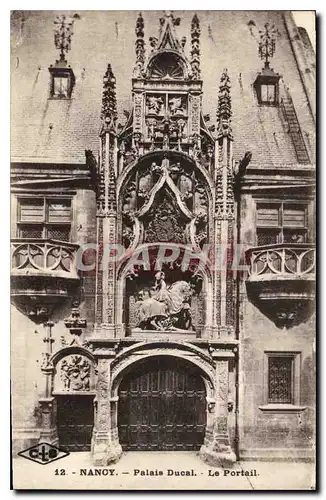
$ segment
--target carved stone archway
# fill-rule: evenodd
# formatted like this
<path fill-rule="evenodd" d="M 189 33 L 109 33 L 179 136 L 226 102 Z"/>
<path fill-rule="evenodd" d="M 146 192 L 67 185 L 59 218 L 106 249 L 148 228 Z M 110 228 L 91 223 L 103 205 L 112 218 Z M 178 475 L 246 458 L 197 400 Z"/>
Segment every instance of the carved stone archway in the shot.
<path fill-rule="evenodd" d="M 104 349 L 98 352 L 97 419 L 95 425 L 93 437 L 93 457 L 95 465 L 106 465 L 119 459 L 122 452 L 118 432 L 118 418 L 119 386 L 123 378 L 139 361 L 148 360 L 158 357 L 172 357 L 183 360 L 194 365 L 200 373 L 206 389 L 206 401 L 207 422 L 204 443 L 200 451 L 202 459 L 214 465 L 229 464 L 235 462 L 235 456 L 230 447 L 228 432 L 228 361 L 232 357 L 232 353 L 224 351 L 215 351 L 210 355 L 202 349 L 190 343 L 184 342 L 180 344 L 176 342 L 169 342 L 169 346 L 159 341 L 149 343 L 141 342 L 125 348 L 117 354 L 114 350 Z"/>

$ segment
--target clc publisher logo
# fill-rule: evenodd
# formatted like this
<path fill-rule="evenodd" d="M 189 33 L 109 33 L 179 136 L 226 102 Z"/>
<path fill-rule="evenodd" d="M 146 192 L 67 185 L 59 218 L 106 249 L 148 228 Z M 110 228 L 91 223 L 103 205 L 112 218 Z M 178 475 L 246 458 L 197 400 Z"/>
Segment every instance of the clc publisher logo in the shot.
<path fill-rule="evenodd" d="M 69 455 L 70 453 L 60 449 L 59 448 L 48 443 L 43 442 L 29 448 L 18 453 L 19 456 L 40 464 L 45 465 L 65 457 Z"/>

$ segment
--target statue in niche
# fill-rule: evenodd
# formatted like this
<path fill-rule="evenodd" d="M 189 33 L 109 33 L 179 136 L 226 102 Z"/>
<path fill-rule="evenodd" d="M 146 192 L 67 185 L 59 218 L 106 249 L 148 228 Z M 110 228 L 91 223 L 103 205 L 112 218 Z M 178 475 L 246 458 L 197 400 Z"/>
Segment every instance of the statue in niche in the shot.
<path fill-rule="evenodd" d="M 69 391 L 89 391 L 90 387 L 90 365 L 89 361 L 82 357 L 83 356 L 75 355 L 68 359 L 64 359 L 61 364 L 61 368 L 60 377 L 63 383 L 63 389 Z"/>
<path fill-rule="evenodd" d="M 179 119 L 177 122 L 177 135 L 178 139 L 182 139 L 182 138 L 184 135 L 184 130 L 186 123 L 186 121 L 182 119 Z"/>
<path fill-rule="evenodd" d="M 149 199 L 149 194 L 153 186 L 153 182 L 152 173 L 148 172 L 146 172 L 143 176 L 139 178 L 138 187 L 138 196 L 141 200 L 141 205 Z"/>
<path fill-rule="evenodd" d="M 146 120 L 147 130 L 147 135 L 149 139 L 153 142 L 155 141 L 156 137 L 156 131 L 157 121 L 155 118 L 151 118 L 151 119 Z"/>
<path fill-rule="evenodd" d="M 123 212 L 123 219 L 122 238 L 122 242 L 125 247 L 128 248 L 131 244 L 134 238 L 134 232 L 133 228 L 135 219 L 133 214 L 129 212 L 125 212 L 124 214 Z"/>
<path fill-rule="evenodd" d="M 132 211 L 136 210 L 137 200 L 137 193 L 136 184 L 134 180 L 132 180 L 127 187 L 124 193 L 123 202 L 123 206 L 122 210 L 123 212 Z"/>
<path fill-rule="evenodd" d="M 180 177 L 178 186 L 180 191 L 182 195 L 182 200 L 187 204 L 188 208 L 192 209 L 193 191 L 193 182 L 190 177 L 183 174 Z"/>
<path fill-rule="evenodd" d="M 192 290 L 190 284 L 182 280 L 174 283 L 168 286 L 165 280 L 165 273 L 160 271 L 155 274 L 155 283 L 153 287 L 144 289 L 139 292 L 138 299 L 135 305 L 136 309 L 136 315 L 138 320 L 137 329 L 144 330 L 160 330 L 181 331 L 193 329 L 190 305 Z"/>

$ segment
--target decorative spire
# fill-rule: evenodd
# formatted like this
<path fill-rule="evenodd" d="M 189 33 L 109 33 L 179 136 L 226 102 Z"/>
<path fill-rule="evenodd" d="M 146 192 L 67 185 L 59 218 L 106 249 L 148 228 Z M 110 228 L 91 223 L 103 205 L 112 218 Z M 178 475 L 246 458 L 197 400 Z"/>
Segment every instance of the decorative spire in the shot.
<path fill-rule="evenodd" d="M 231 97 L 230 93 L 231 85 L 230 79 L 227 72 L 227 69 L 224 69 L 221 77 L 219 89 L 218 100 L 217 114 L 218 128 L 217 132 L 218 138 L 222 136 L 231 136 L 232 133 L 231 124 L 232 109 L 231 108 Z"/>
<path fill-rule="evenodd" d="M 191 58 L 190 62 L 192 71 L 192 75 L 194 79 L 200 79 L 200 44 L 199 39 L 201 31 L 199 21 L 196 13 L 192 18 L 191 27 Z"/>
<path fill-rule="evenodd" d="M 116 84 L 116 80 L 114 75 L 110 64 L 108 64 L 107 70 L 104 76 L 103 81 L 102 107 L 101 116 L 105 126 L 112 131 L 115 132 L 116 128 L 117 114 L 117 109 L 116 90 L 115 88 Z"/>
<path fill-rule="evenodd" d="M 135 34 L 136 32 L 135 52 L 136 50 L 136 64 L 134 70 L 134 77 L 138 77 L 142 76 L 144 70 L 145 54 L 144 30 L 144 21 L 141 13 L 140 12 L 136 22 Z"/>
<path fill-rule="evenodd" d="M 265 31 L 259 30 L 260 38 L 259 46 L 258 48 L 260 57 L 264 62 L 264 68 L 269 68 L 270 60 L 274 55 L 276 47 L 275 36 L 277 32 L 274 25 L 270 26 L 268 22 L 264 25 Z"/>
<path fill-rule="evenodd" d="M 73 18 L 67 19 L 65 15 L 60 15 L 62 16 L 57 16 L 54 22 L 55 26 L 54 33 L 54 40 L 55 46 L 60 52 L 60 62 L 66 62 L 65 58 L 65 54 L 71 49 L 71 38 L 73 34 L 73 26 L 74 20 Z"/>

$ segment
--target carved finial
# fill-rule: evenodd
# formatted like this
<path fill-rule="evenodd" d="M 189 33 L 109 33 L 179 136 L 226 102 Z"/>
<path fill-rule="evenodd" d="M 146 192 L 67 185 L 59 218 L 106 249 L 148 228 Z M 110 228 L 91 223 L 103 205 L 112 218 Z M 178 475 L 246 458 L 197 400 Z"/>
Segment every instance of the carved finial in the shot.
<path fill-rule="evenodd" d="M 145 54 L 144 30 L 144 21 L 141 13 L 140 12 L 136 22 L 135 34 L 136 32 L 135 52 L 136 50 L 136 64 L 134 70 L 134 76 L 138 77 L 142 76 L 144 70 Z"/>
<path fill-rule="evenodd" d="M 264 24 L 265 30 L 259 30 L 260 37 L 259 48 L 258 47 L 260 57 L 264 62 L 264 67 L 269 69 L 270 60 L 274 55 L 276 47 L 275 36 L 277 32 L 274 25 L 270 26 L 269 23 Z"/>
<path fill-rule="evenodd" d="M 80 318 L 79 303 L 74 301 L 70 317 L 64 320 L 65 327 L 70 330 L 69 331 L 71 335 L 81 336 L 82 331 L 85 327 L 86 329 L 87 323 L 86 319 L 84 319 Z"/>
<path fill-rule="evenodd" d="M 192 71 L 192 75 L 194 79 L 200 79 L 200 49 L 199 38 L 201 33 L 200 28 L 199 20 L 196 14 L 192 17 L 191 28 L 191 60 L 190 62 Z"/>
<path fill-rule="evenodd" d="M 151 45 L 153 48 L 153 50 L 163 50 L 167 48 L 180 52 L 183 52 L 183 48 L 177 36 L 175 28 L 180 25 L 181 19 L 179 18 L 174 18 L 172 11 L 165 11 L 164 17 L 159 18 L 160 23 L 159 36 L 157 42 L 153 36 L 151 40 Z"/>
<path fill-rule="evenodd" d="M 54 40 L 55 46 L 60 52 L 60 62 L 66 62 L 65 58 L 65 54 L 71 49 L 71 38 L 73 34 L 72 28 L 73 28 L 74 18 L 67 19 L 65 15 L 60 15 L 62 16 L 57 16 L 54 22 L 55 26 L 54 33 Z"/>
<path fill-rule="evenodd" d="M 116 80 L 114 75 L 110 64 L 108 64 L 107 70 L 104 76 L 103 81 L 102 107 L 101 116 L 102 119 L 107 128 L 113 131 L 116 129 L 117 113 L 116 88 L 115 90 Z"/>
<path fill-rule="evenodd" d="M 218 137 L 227 135 L 231 136 L 232 131 L 231 126 L 231 118 L 232 114 L 231 103 L 231 97 L 230 93 L 231 85 L 230 79 L 227 72 L 227 69 L 224 69 L 221 77 L 219 89 L 218 99 L 217 116 L 218 127 L 217 134 L 218 132 Z"/>

